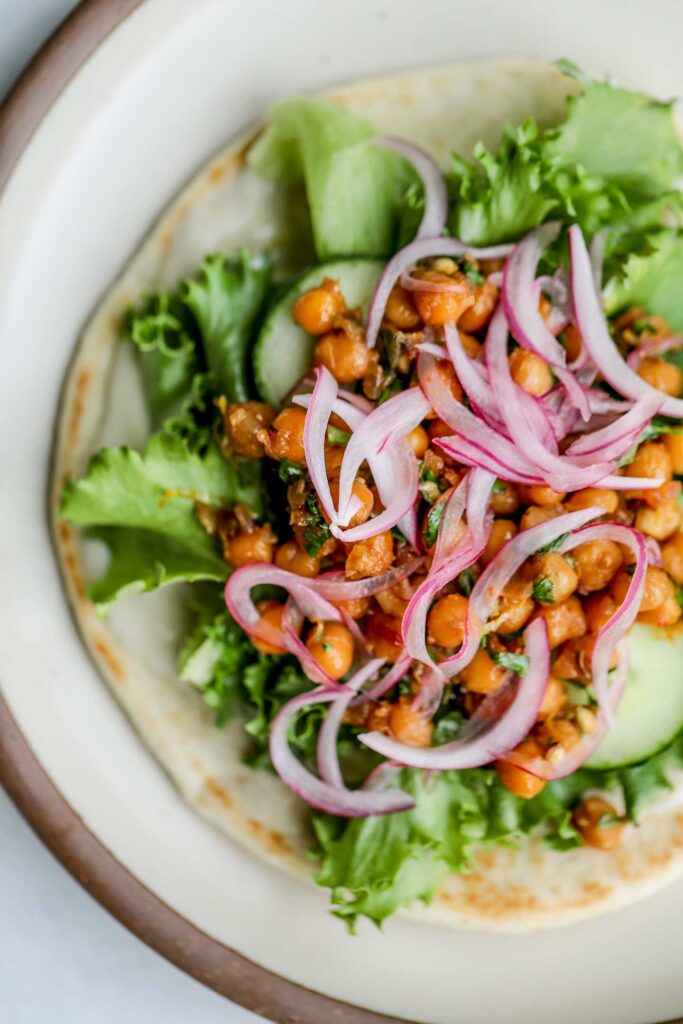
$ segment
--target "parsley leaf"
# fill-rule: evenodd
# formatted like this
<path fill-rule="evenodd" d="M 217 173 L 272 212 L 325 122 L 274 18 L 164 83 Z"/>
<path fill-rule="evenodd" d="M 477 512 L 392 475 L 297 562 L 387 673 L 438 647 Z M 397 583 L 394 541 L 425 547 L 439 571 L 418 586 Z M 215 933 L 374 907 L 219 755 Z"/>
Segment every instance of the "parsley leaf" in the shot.
<path fill-rule="evenodd" d="M 533 582 L 532 595 L 535 600 L 545 603 L 552 603 L 555 601 L 554 594 L 554 590 L 552 578 L 548 576 L 542 576 Z"/>
<path fill-rule="evenodd" d="M 489 654 L 494 663 L 511 670 L 520 675 L 525 675 L 529 667 L 529 656 L 522 654 L 517 654 L 506 651 L 496 651 L 489 648 Z"/>
<path fill-rule="evenodd" d="M 445 509 L 446 502 L 439 502 L 431 507 L 427 515 L 426 521 L 423 533 L 424 543 L 427 548 L 431 548 L 436 542 L 440 525 Z"/>

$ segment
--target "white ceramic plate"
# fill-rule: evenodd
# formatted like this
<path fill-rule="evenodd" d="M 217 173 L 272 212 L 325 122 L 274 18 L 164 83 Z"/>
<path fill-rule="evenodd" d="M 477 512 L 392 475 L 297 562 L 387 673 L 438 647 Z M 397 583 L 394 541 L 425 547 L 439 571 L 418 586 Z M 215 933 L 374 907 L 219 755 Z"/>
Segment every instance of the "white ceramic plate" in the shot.
<path fill-rule="evenodd" d="M 632 908 L 564 930 L 520 936 L 449 932 L 395 919 L 381 933 L 366 925 L 354 939 L 326 911 L 326 893 L 294 881 L 246 855 L 186 808 L 100 682 L 78 639 L 64 599 L 49 540 L 45 508 L 49 461 L 61 382 L 80 329 L 99 298 L 178 188 L 204 160 L 279 97 L 407 67 L 492 55 L 568 56 L 588 67 L 611 70 L 620 81 L 666 96 L 683 92 L 679 47 L 683 20 L 678 0 L 600 0 L 493 2 L 374 0 L 252 0 L 247 5 L 214 0 L 146 0 L 97 49 L 50 110 L 21 157 L 0 202 L 0 337 L 2 344 L 0 459 L 0 662 L 5 700 L 40 764 L 84 823 L 129 872 L 131 894 L 137 880 L 196 928 L 267 969 L 310 989 L 391 1016 L 438 1024 L 488 1024 L 661 1021 L 683 1012 L 679 941 L 683 883 Z M 330 1006 L 325 1019 L 371 1020 Z M 283 1006 L 274 999 L 261 1009 L 283 1020 Z M 236 995 L 258 1007 L 258 993 Z"/>

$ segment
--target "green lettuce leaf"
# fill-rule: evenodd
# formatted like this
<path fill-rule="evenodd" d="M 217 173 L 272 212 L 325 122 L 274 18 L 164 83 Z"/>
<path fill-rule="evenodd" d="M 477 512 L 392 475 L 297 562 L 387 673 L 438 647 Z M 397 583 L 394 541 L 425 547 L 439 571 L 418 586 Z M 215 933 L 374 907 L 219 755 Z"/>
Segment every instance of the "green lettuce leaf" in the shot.
<path fill-rule="evenodd" d="M 336 256 L 367 255 L 388 255 L 394 246 L 406 189 L 417 186 L 417 178 L 409 165 L 397 155 L 368 144 L 374 133 L 372 126 L 357 113 L 320 100 L 301 99 L 285 101 L 273 107 L 265 132 L 249 151 L 249 163 L 261 175 L 291 185 L 304 181 L 306 189 L 318 257 L 323 260 Z"/>
<path fill-rule="evenodd" d="M 613 314 L 624 308 L 638 306 L 664 317 L 676 332 L 683 333 L 683 290 L 680 283 L 683 278 L 683 232 L 665 228 L 642 236 L 637 248 L 633 239 L 629 238 L 632 245 L 623 263 L 610 272 L 604 288 L 605 307 L 608 314 Z"/>

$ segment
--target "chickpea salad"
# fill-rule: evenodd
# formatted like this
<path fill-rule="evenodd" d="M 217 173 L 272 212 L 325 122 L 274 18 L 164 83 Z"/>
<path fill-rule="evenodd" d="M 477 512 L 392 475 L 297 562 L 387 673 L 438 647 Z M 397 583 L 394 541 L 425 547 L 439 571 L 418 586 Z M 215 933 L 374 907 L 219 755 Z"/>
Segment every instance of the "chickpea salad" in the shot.
<path fill-rule="evenodd" d="M 361 115 L 319 100 L 279 103 L 247 157 L 253 171 L 283 183 L 293 203 L 306 196 L 298 270 L 265 252 L 207 255 L 196 275 L 121 312 L 121 344 L 136 346 L 153 429 L 145 449 L 103 448 L 64 490 L 61 515 L 109 548 L 109 565 L 88 593 L 101 615 L 120 596 L 185 582 L 191 627 L 179 650 L 179 678 L 202 694 L 220 726 L 239 720 L 250 738 L 249 765 L 273 772 L 309 806 L 317 882 L 331 890 L 333 911 L 352 927 L 360 914 L 378 923 L 418 899 L 429 902 L 449 872 L 467 870 L 478 846 L 535 839 L 563 852 L 586 844 L 609 854 L 683 762 L 683 667 L 675 643 L 683 616 L 683 236 L 681 230 L 683 161 L 671 105 L 588 78 L 564 61 L 575 88 L 562 123 L 544 130 L 531 120 L 507 129 L 495 153 L 477 145 L 471 163 L 456 155 L 444 172 L 425 151 L 402 139 L 377 135 Z"/>

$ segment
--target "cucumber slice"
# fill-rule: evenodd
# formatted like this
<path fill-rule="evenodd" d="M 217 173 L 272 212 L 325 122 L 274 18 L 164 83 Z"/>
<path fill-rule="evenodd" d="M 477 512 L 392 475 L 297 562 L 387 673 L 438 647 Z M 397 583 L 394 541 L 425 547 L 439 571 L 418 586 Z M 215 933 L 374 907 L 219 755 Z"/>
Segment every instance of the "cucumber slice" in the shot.
<path fill-rule="evenodd" d="M 381 261 L 366 259 L 336 260 L 320 265 L 303 276 L 274 307 L 265 320 L 253 351 L 253 362 L 256 385 L 262 400 L 277 406 L 296 383 L 310 368 L 315 340 L 294 323 L 291 313 L 295 300 L 305 291 L 319 284 L 327 277 L 338 280 L 348 308 L 366 307 L 385 264 Z"/>
<path fill-rule="evenodd" d="M 642 762 L 668 745 L 683 728 L 683 634 L 668 635 L 665 631 L 642 625 L 635 625 L 629 636 L 631 661 L 627 687 L 618 710 L 615 723 L 585 766 L 600 770 L 621 767 Z"/>

